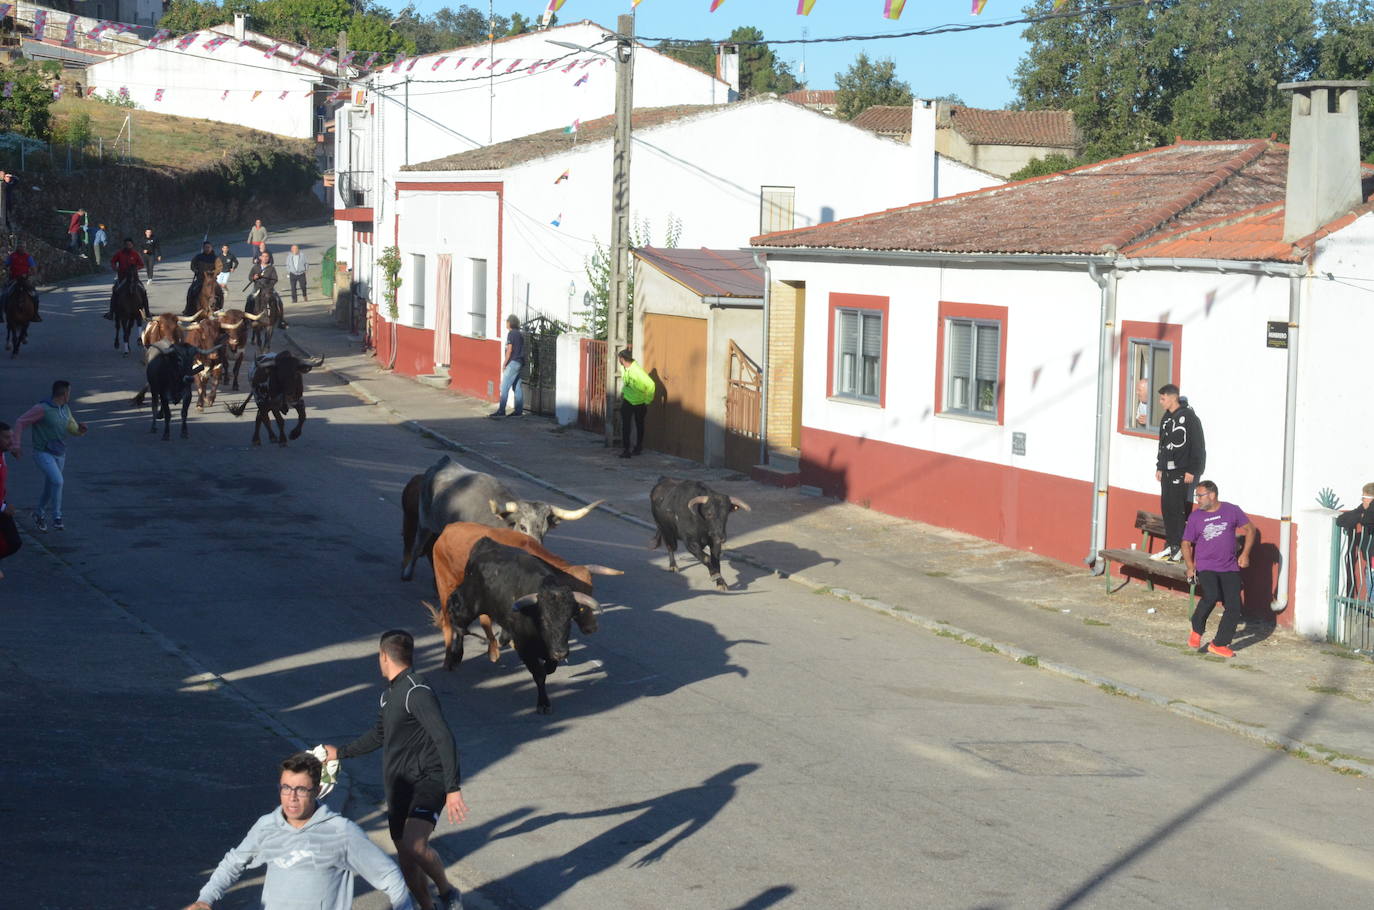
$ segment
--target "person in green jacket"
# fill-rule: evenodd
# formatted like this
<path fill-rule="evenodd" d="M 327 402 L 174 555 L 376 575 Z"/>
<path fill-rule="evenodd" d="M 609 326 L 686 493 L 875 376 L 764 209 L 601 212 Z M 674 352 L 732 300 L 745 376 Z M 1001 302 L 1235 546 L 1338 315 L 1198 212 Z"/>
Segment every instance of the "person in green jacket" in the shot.
<path fill-rule="evenodd" d="M 25 428 L 33 427 L 31 432 L 34 460 L 44 475 L 45 485 L 32 519 L 38 531 L 48 531 L 45 509 L 51 504 L 54 530 L 64 530 L 62 507 L 64 482 L 63 475 L 66 458 L 66 440 L 68 436 L 84 436 L 88 430 L 87 424 L 76 422 L 70 410 L 70 381 L 58 380 L 53 383 L 50 398 L 38 403 L 18 418 L 15 433 L 16 440 L 11 452 L 17 457 L 22 455 L 21 439 Z"/>
<path fill-rule="evenodd" d="M 656 383 L 634 359 L 631 350 L 625 349 L 618 353 L 618 360 L 622 369 L 621 431 L 623 447 L 619 457 L 624 458 L 642 454 L 643 449 L 647 408 L 656 395 Z M 635 447 L 631 449 L 631 421 L 637 429 Z"/>

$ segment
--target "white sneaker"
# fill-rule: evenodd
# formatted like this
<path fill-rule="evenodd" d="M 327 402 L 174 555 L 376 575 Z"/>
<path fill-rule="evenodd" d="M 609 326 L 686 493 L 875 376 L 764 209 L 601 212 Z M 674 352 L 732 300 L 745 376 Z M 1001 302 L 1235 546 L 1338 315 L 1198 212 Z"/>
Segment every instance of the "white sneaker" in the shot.
<path fill-rule="evenodd" d="M 460 891 L 457 887 L 453 887 L 447 895 L 437 897 L 435 904 L 436 910 L 462 910 L 462 903 Z"/>
<path fill-rule="evenodd" d="M 1177 551 L 1172 548 L 1167 547 L 1157 553 L 1151 555 L 1150 559 L 1154 561 L 1166 562 L 1175 561 L 1177 557 Z"/>

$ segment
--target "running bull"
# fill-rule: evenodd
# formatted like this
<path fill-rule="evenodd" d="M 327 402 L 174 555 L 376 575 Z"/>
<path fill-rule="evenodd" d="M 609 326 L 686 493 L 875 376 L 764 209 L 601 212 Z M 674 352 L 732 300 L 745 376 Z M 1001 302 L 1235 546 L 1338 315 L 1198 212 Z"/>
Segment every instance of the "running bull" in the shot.
<path fill-rule="evenodd" d="M 513 528 L 539 541 L 560 521 L 580 520 L 603 501 L 598 501 L 576 510 L 567 510 L 538 500 L 520 500 L 502 483 L 490 475 L 470 470 L 454 462 L 446 455 L 422 474 L 412 476 L 402 493 L 403 521 L 403 559 L 402 580 L 412 580 L 415 565 L 421 557 L 430 555 L 435 541 L 447 525 L 456 522 L 470 522 L 488 526 Z"/>
<path fill-rule="evenodd" d="M 697 481 L 661 477 L 650 494 L 651 510 L 658 532 L 650 546 L 651 550 L 663 544 L 669 552 L 669 571 L 678 572 L 675 553 L 679 540 L 685 545 L 686 550 L 706 565 L 717 587 L 723 590 L 727 587 L 720 574 L 720 551 L 726 536 L 726 521 L 731 512 L 738 510 L 750 511 L 750 507 L 740 499 L 714 491 Z"/>

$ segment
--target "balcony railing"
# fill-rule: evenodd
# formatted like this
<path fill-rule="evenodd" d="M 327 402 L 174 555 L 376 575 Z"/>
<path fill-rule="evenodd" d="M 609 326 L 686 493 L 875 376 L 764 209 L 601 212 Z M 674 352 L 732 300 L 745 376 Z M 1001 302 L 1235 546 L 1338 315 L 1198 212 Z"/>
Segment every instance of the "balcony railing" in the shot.
<path fill-rule="evenodd" d="M 335 185 L 343 207 L 348 208 L 371 207 L 373 203 L 373 173 L 369 171 L 338 171 L 335 176 Z"/>

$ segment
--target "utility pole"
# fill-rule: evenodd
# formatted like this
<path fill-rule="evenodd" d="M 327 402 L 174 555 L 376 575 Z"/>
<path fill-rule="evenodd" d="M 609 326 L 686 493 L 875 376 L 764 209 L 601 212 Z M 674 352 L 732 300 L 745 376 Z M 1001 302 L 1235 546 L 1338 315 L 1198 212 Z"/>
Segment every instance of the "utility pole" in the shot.
<path fill-rule="evenodd" d="M 617 355 L 626 345 L 628 310 L 628 280 L 630 237 L 630 213 L 631 117 L 633 108 L 633 54 L 634 14 L 623 14 L 618 17 L 615 55 L 616 63 L 615 129 L 613 147 L 612 218 L 610 252 L 610 282 L 607 319 L 607 349 L 605 361 L 605 429 L 607 447 L 614 446 L 616 404 L 619 397 L 617 393 Z"/>
<path fill-rule="evenodd" d="M 348 52 L 348 32 L 340 30 L 337 37 L 337 49 L 338 53 L 337 68 L 338 86 L 336 91 L 347 92 L 351 102 L 351 92 L 346 77 L 343 62 Z"/>

